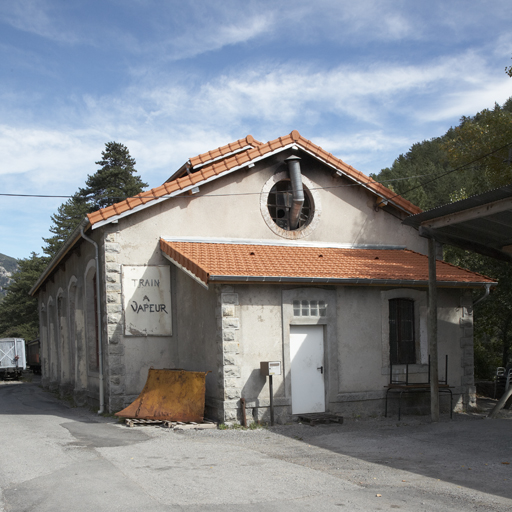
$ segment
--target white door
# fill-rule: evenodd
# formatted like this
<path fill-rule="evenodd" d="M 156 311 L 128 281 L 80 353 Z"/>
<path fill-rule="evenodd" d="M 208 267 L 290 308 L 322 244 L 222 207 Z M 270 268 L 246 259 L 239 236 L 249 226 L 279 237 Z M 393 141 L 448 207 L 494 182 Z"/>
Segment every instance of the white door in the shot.
<path fill-rule="evenodd" d="M 291 383 L 292 405 L 292 414 L 299 414 L 325 412 L 324 356 L 323 325 L 291 325 L 290 330 Z"/>

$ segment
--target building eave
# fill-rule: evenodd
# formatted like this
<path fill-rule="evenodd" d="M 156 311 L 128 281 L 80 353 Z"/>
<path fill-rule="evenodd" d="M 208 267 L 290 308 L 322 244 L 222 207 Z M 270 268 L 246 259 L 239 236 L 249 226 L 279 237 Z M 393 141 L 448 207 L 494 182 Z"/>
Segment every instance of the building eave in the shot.
<path fill-rule="evenodd" d="M 29 292 L 29 295 L 35 296 L 39 289 L 44 285 L 46 281 L 61 263 L 70 251 L 82 237 L 81 234 L 82 230 L 86 231 L 92 227 L 87 217 L 85 217 L 66 240 L 61 248 L 50 261 Z"/>

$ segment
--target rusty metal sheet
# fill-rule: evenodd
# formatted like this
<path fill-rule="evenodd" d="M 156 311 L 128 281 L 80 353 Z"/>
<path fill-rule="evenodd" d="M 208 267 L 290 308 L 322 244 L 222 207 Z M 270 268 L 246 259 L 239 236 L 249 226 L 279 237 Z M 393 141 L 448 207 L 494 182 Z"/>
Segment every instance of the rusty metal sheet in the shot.
<path fill-rule="evenodd" d="M 205 399 L 205 380 L 207 373 L 172 369 L 156 369 L 150 368 L 145 386 L 136 400 L 122 411 L 115 413 L 118 417 L 187 422 L 203 422 Z"/>

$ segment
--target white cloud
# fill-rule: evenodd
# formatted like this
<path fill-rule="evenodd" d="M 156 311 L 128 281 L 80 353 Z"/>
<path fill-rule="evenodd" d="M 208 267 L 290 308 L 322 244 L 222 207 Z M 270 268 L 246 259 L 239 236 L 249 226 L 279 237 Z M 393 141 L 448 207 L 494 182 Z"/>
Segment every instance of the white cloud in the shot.
<path fill-rule="evenodd" d="M 87 174 L 95 172 L 94 161 L 101 155 L 97 148 L 102 148 L 103 142 L 98 142 L 99 134 L 79 129 L 71 131 L 63 131 L 28 128 L 15 128 L 0 124 L 0 152 L 2 156 L 2 165 L 0 169 L 0 174 L 6 179 L 14 175 L 23 176 L 23 180 L 17 180 L 19 192 L 23 192 L 28 189 L 35 190 L 42 187 L 48 195 L 55 189 L 59 195 L 65 193 L 73 194 L 76 190 L 77 184 L 83 184 Z"/>
<path fill-rule="evenodd" d="M 73 193 L 96 168 L 94 163 L 99 157 L 105 142 L 113 140 L 126 144 L 135 158 L 142 178 L 153 186 L 159 185 L 190 157 L 244 136 L 250 133 L 260 140 L 268 140 L 296 129 L 354 166 L 370 164 L 375 172 L 375 161 L 385 153 L 387 162 L 418 140 L 443 133 L 433 133 L 427 128 L 434 123 L 451 122 L 464 114 L 472 114 L 508 97 L 509 79 L 502 73 L 490 75 L 485 61 L 472 51 L 457 56 L 439 59 L 416 66 L 383 62 L 363 70 L 354 66 L 342 65 L 329 69 L 294 63 L 282 66 L 273 62 L 236 68 L 205 83 L 160 77 L 160 81 L 139 79 L 137 84 L 117 92 L 115 96 L 86 96 L 80 101 L 67 102 L 67 106 L 52 110 L 52 128 L 0 125 L 0 147 L 3 157 L 0 175 L 27 174 L 26 186 L 53 187 Z"/>
<path fill-rule="evenodd" d="M 55 14 L 54 5 L 50 2 L 42 0 L 18 0 L 11 2 L 2 2 L 0 5 L 0 15 L 2 19 L 16 29 L 35 34 L 48 39 L 61 42 L 72 43 L 78 42 L 79 38 L 73 30 L 58 22 Z"/>
<path fill-rule="evenodd" d="M 229 20 L 219 20 L 215 23 L 208 24 L 203 27 L 197 27 L 191 28 L 182 35 L 172 38 L 163 44 L 170 50 L 166 53 L 165 58 L 175 60 L 188 58 L 196 56 L 200 54 L 218 50 L 224 47 L 241 43 L 245 43 L 271 31 L 274 24 L 273 19 L 271 14 L 259 14 L 245 18 L 231 21 Z"/>

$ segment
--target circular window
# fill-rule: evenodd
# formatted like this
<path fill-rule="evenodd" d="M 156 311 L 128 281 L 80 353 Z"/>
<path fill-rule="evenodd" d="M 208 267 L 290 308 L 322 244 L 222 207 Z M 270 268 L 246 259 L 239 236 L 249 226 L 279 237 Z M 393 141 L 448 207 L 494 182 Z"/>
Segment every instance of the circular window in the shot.
<path fill-rule="evenodd" d="M 309 223 L 312 216 L 312 212 L 310 195 L 304 186 L 304 200 L 302 207 L 298 213 L 298 218 L 295 222 L 295 227 L 292 226 L 293 206 L 293 194 L 292 185 L 290 180 L 283 180 L 276 183 L 269 192 L 267 200 L 267 205 L 270 216 L 276 225 L 285 230 L 290 231 L 300 229 Z"/>
<path fill-rule="evenodd" d="M 293 239 L 302 238 L 310 234 L 318 222 L 320 213 L 320 205 L 318 195 L 313 184 L 309 179 L 302 175 L 302 180 L 304 192 L 304 201 L 298 213 L 293 207 L 293 191 L 289 175 L 286 171 L 275 174 L 264 186 L 261 193 L 260 206 L 262 215 L 268 227 L 276 234 L 284 238 Z"/>

